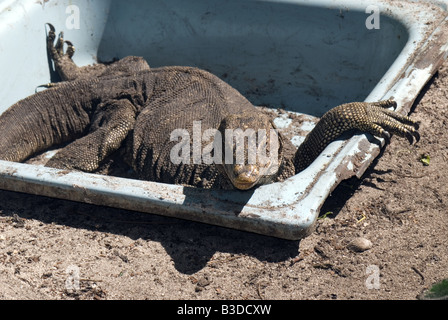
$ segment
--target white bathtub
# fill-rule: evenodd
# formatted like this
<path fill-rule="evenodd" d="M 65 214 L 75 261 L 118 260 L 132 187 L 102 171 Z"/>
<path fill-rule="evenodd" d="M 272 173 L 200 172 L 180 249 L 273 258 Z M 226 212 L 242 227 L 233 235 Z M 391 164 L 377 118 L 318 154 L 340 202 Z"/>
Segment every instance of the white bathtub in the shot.
<path fill-rule="evenodd" d="M 45 44 L 45 22 L 50 22 L 76 45 L 75 62 L 79 65 L 92 64 L 98 59 L 105 61 L 130 55 L 144 56 L 151 66 L 182 65 L 196 66 L 210 71 L 235 87 L 255 104 L 285 109 L 291 112 L 317 117 L 338 104 L 353 101 L 372 101 L 395 97 L 402 113 L 407 113 L 421 89 L 446 57 L 448 36 L 445 1 L 416 2 L 409 6 L 406 2 L 358 1 L 322 1 L 290 0 L 278 1 L 244 0 L 93 1 L 81 0 L 44 2 L 7 0 L 0 3 L 0 113 L 22 98 L 34 93 L 37 86 L 56 79 L 50 71 Z M 327 197 L 340 181 L 355 175 L 360 177 L 379 152 L 382 141 L 367 135 L 359 134 L 347 140 L 340 139 L 330 144 L 309 168 L 284 182 L 265 185 L 249 192 L 206 190 L 76 172 L 68 173 L 39 166 L 0 161 L 0 188 L 193 220 L 289 239 L 298 239 L 311 232 L 320 208 Z M 279 117 L 277 124 L 286 126 L 284 119 Z M 300 144 L 301 138 L 296 136 L 295 142 Z"/>

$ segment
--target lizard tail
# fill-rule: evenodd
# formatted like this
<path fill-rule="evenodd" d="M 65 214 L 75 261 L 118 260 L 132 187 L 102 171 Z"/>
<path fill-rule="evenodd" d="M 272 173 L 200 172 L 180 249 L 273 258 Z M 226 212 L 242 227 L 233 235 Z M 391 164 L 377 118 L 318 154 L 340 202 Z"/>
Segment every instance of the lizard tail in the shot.
<path fill-rule="evenodd" d="M 19 101 L 3 113 L 0 117 L 0 159 L 9 161 L 22 162 L 34 154 L 56 145 L 70 141 L 79 136 L 84 132 L 89 123 L 89 115 L 88 108 L 82 105 L 82 101 L 73 96 L 73 89 L 69 83 L 57 87 L 46 90 Z"/>

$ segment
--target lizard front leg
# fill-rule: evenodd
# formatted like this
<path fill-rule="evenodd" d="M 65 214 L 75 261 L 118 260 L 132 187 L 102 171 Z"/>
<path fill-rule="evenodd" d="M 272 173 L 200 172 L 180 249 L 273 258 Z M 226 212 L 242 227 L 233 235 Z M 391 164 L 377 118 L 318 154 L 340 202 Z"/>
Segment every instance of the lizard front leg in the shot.
<path fill-rule="evenodd" d="M 420 139 L 418 131 L 418 123 L 406 116 L 401 115 L 389 109 L 391 107 L 396 107 L 396 102 L 392 100 L 386 100 L 377 102 L 357 102 L 347 103 L 336 107 L 325 113 L 310 133 L 306 137 L 304 141 L 299 147 L 294 157 L 294 166 L 297 173 L 309 166 L 328 144 L 345 132 L 352 130 L 359 130 L 390 140 L 390 134 L 395 134 L 407 138 L 411 143 Z"/>
<path fill-rule="evenodd" d="M 66 169 L 73 169 L 88 172 L 92 172 L 96 170 L 105 159 L 115 151 L 119 149 L 125 139 L 134 126 L 136 115 L 136 111 L 132 103 L 126 99 L 121 100 L 106 102 L 98 106 L 98 109 L 93 119 L 90 131 L 87 135 L 71 143 L 62 149 L 53 157 L 47 162 L 46 166 L 55 168 Z"/>

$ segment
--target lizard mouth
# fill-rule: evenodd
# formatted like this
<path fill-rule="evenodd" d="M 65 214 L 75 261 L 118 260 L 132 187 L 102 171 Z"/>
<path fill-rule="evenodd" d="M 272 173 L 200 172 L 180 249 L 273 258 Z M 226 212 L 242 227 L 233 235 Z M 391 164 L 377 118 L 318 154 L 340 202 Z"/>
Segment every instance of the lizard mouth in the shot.
<path fill-rule="evenodd" d="M 247 190 L 253 187 L 257 184 L 258 180 L 259 179 L 252 179 L 249 181 L 245 179 L 237 178 L 235 179 L 234 179 L 233 183 L 236 188 L 242 190 Z M 253 180 L 255 181 L 252 181 Z"/>
<path fill-rule="evenodd" d="M 232 175 L 234 179 L 231 179 L 234 186 L 238 189 L 243 190 L 247 190 L 255 186 L 258 182 L 260 177 L 259 174 L 259 167 L 252 165 L 244 166 L 238 165 L 234 165 Z"/>

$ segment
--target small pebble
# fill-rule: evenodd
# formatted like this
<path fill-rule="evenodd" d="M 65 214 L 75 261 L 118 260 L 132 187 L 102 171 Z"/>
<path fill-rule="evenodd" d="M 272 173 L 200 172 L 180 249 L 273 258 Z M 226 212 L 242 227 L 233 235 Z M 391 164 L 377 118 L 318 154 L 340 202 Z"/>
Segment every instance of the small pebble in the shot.
<path fill-rule="evenodd" d="M 359 238 L 356 238 L 349 243 L 347 247 L 351 250 L 357 252 L 362 252 L 372 248 L 372 243 L 371 241 L 367 239 L 362 237 L 357 237 Z"/>

